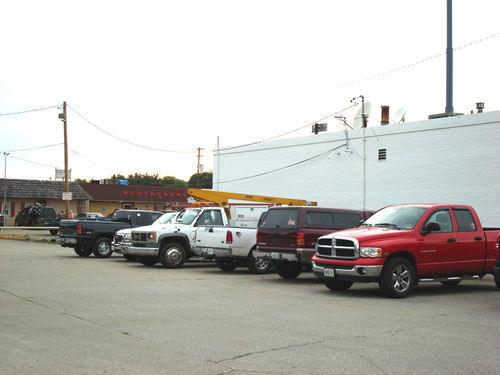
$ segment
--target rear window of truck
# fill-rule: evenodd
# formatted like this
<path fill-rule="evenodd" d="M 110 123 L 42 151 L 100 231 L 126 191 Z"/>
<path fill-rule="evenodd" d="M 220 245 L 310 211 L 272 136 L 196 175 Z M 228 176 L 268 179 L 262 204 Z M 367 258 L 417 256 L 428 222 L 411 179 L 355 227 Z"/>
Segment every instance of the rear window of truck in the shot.
<path fill-rule="evenodd" d="M 359 213 L 337 212 L 308 211 L 306 215 L 306 224 L 310 226 L 350 228 L 359 226 L 361 220 L 361 216 Z"/>
<path fill-rule="evenodd" d="M 471 212 L 467 209 L 463 208 L 452 208 L 456 218 L 459 232 L 472 232 L 477 231 L 477 226 Z"/>
<path fill-rule="evenodd" d="M 262 223 L 262 228 L 297 228 L 298 224 L 298 209 L 276 209 L 274 210 L 269 210 Z"/>

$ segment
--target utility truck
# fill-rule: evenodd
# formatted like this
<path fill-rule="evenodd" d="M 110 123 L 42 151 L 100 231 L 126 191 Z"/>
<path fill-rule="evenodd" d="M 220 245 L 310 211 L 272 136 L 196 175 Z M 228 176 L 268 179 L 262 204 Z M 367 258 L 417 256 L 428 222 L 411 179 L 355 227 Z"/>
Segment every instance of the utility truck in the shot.
<path fill-rule="evenodd" d="M 130 245 L 121 250 L 130 255 L 136 255 L 139 261 L 145 265 L 153 265 L 160 261 L 165 268 L 180 268 L 186 260 L 195 257 L 215 258 L 218 266 L 222 269 L 227 270 L 234 269 L 237 265 L 244 264 L 256 273 L 268 271 L 269 267 L 263 266 L 253 258 L 252 253 L 256 243 L 256 233 L 258 221 L 263 211 L 267 210 L 268 205 L 281 204 L 309 204 L 303 200 L 204 190 L 200 189 L 188 189 L 188 194 L 199 203 L 215 204 L 219 207 L 203 206 L 188 208 L 181 212 L 171 224 L 160 226 L 153 226 L 146 228 L 136 228 L 131 231 Z M 265 206 L 240 206 L 238 211 L 229 203 L 229 199 L 247 202 L 265 202 Z M 223 258 L 217 259 L 220 250 L 224 250 Z"/>

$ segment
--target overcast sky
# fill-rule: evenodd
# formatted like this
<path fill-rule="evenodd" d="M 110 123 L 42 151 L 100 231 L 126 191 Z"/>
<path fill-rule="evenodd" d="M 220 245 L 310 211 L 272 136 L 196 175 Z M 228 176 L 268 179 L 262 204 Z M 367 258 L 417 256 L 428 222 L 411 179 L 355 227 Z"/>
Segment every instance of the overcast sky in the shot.
<path fill-rule="evenodd" d="M 68 103 L 68 123 L 69 161 L 73 178 L 106 178 L 114 173 L 127 174 L 137 172 L 188 179 L 196 170 L 196 148 L 203 147 L 201 162 L 207 171 L 213 168 L 212 152 L 219 138 L 221 147 L 262 140 L 303 128 L 286 136 L 310 135 L 310 124 L 351 105 L 350 99 L 361 94 L 372 104 L 369 126 L 380 122 L 380 105 L 390 105 L 392 118 L 400 107 L 407 107 L 406 121 L 418 121 L 445 110 L 446 0 L 275 1 L 271 0 L 111 1 L 15 1 L 3 2 L 0 13 L 0 114 L 50 107 Z M 454 0 L 454 110 L 468 114 L 479 100 L 485 102 L 486 111 L 500 110 L 500 23 L 500 0 Z M 7 178 L 54 179 L 54 167 L 64 168 L 63 127 L 58 118 L 59 108 L 52 108 L 23 114 L 0 116 L 0 152 L 8 151 Z M 326 120 L 330 131 L 339 130 L 340 122 L 333 117 Z M 358 106 L 342 113 L 350 124 Z"/>

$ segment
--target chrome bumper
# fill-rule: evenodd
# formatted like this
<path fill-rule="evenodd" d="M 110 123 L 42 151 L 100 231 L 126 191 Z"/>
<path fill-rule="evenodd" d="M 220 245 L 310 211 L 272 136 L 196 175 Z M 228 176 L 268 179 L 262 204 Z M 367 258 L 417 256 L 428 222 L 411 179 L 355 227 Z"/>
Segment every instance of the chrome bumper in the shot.
<path fill-rule="evenodd" d="M 61 236 L 58 240 L 58 243 L 63 246 L 66 245 L 76 245 L 77 243 L 77 239 L 73 238 L 61 238 Z"/>
<path fill-rule="evenodd" d="M 123 242 L 119 244 L 116 244 L 112 242 L 111 247 L 113 251 L 114 252 L 118 254 L 128 254 L 127 250 L 130 245 L 130 243 L 125 243 Z"/>
<path fill-rule="evenodd" d="M 295 253 L 289 252 L 276 252 L 270 251 L 254 250 L 253 253 L 254 258 L 275 261 L 287 261 L 300 262 L 306 264 L 311 263 L 311 258 L 315 253 L 315 249 L 304 249 L 298 248 Z"/>
<path fill-rule="evenodd" d="M 276 252 L 264 251 L 254 250 L 253 253 L 254 258 L 275 261 L 281 261 L 285 260 L 290 261 L 297 261 L 299 260 L 297 254 L 293 253 Z"/>
<path fill-rule="evenodd" d="M 129 246 L 125 248 L 122 248 L 122 254 L 127 254 L 141 256 L 158 256 L 159 252 L 159 248 L 155 247 L 157 248 L 138 247 Z"/>
<path fill-rule="evenodd" d="M 212 248 L 202 248 L 201 251 L 201 255 L 202 257 L 207 259 L 220 258 L 231 258 L 232 256 L 232 249 Z"/>
<path fill-rule="evenodd" d="M 333 265 L 319 265 L 312 261 L 312 268 L 313 272 L 317 277 L 321 278 L 332 277 L 325 275 L 325 269 L 334 269 L 334 277 L 336 277 L 360 281 L 372 279 L 378 279 L 382 271 L 383 265 L 370 266 L 358 265 L 352 267 L 347 269 L 345 268 L 337 268 Z"/>

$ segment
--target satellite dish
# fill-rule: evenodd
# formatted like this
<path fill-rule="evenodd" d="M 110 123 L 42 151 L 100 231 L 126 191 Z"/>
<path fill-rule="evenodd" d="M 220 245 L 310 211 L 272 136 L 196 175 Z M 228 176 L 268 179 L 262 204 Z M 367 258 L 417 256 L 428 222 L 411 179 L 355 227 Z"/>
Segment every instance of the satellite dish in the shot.
<path fill-rule="evenodd" d="M 362 127 L 363 124 L 362 115 L 363 106 L 360 106 L 360 107 L 356 113 L 353 120 L 353 129 L 357 129 Z M 369 102 L 365 102 L 364 107 L 364 115 L 365 113 L 367 119 L 367 123 L 368 123 L 368 119 L 371 112 L 371 103 Z"/>
<path fill-rule="evenodd" d="M 407 108 L 405 107 L 401 107 L 397 112 L 394 118 L 393 122 L 397 124 L 406 122 L 405 121 L 405 115 L 407 111 Z"/>

